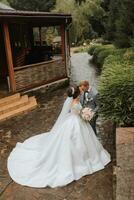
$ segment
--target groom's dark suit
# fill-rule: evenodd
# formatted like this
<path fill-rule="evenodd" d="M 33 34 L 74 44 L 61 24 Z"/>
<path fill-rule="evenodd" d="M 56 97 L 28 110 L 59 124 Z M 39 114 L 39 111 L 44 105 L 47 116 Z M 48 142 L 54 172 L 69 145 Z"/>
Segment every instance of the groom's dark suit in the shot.
<path fill-rule="evenodd" d="M 94 89 L 90 88 L 89 91 L 82 92 L 84 93 L 82 95 L 81 93 L 80 99 L 81 105 L 82 103 L 82 107 L 88 107 L 92 109 L 95 113 L 93 117 L 90 122 L 90 124 L 92 127 L 96 135 L 96 122 L 98 115 L 98 105 L 97 100 L 98 92 L 93 90 Z"/>

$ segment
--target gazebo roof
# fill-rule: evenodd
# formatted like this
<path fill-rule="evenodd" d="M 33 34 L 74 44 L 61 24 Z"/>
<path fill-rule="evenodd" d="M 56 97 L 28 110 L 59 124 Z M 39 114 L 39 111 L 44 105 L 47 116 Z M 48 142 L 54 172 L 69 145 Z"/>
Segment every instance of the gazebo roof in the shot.
<path fill-rule="evenodd" d="M 3 9 L 1 10 L 0 8 L 0 17 L 15 17 L 19 18 L 20 16 L 20 18 L 25 17 L 43 17 L 43 18 L 47 17 L 51 17 L 64 18 L 71 18 L 71 15 L 70 14 L 58 13 L 45 12 L 31 11 L 26 11 L 14 10 L 10 9 L 12 10 L 7 10 Z"/>
<path fill-rule="evenodd" d="M 54 23 L 56 24 L 57 23 L 63 22 L 67 24 L 71 23 L 72 19 L 71 15 L 70 14 L 58 13 L 45 12 L 29 11 L 10 10 L 0 9 L 0 21 L 1 21 L 5 20 L 11 22 L 9 21 L 16 22 L 24 22 L 37 23 L 41 23 L 49 21 L 51 24 Z"/>

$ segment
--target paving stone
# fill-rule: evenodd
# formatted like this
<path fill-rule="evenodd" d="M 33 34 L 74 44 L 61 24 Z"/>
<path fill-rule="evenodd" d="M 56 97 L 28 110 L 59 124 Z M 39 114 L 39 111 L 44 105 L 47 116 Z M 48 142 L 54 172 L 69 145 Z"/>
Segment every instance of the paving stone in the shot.
<path fill-rule="evenodd" d="M 116 131 L 116 151 L 117 163 L 117 167 L 115 168 L 116 180 L 116 200 L 133 200 L 134 198 L 134 128 L 132 127 L 128 128 L 118 128 Z"/>

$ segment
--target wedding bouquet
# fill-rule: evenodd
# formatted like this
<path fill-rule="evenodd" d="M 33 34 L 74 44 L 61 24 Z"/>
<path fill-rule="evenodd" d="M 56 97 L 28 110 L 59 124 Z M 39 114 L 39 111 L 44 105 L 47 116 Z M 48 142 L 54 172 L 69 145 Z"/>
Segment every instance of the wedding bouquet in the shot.
<path fill-rule="evenodd" d="M 81 115 L 82 119 L 84 119 L 86 121 L 90 121 L 92 118 L 94 114 L 94 112 L 92 111 L 93 110 L 87 107 L 83 108 L 81 111 Z"/>

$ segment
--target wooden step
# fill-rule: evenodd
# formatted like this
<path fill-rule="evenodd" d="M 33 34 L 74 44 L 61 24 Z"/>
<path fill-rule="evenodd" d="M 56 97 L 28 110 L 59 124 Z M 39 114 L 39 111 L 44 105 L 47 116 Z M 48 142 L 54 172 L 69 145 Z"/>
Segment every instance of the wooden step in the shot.
<path fill-rule="evenodd" d="M 27 104 L 28 102 L 28 97 L 29 96 L 25 95 L 21 97 L 19 97 L 21 98 L 16 101 L 12 103 L 6 105 L 0 106 L 0 115 L 8 112 L 16 109 L 22 106 Z"/>
<path fill-rule="evenodd" d="M 0 100 L 0 107 L 6 105 L 7 105 L 11 103 L 19 100 L 20 98 L 20 93 L 16 93 L 16 94 L 6 97 L 5 97 L 1 99 Z"/>
<path fill-rule="evenodd" d="M 18 115 L 31 110 L 34 109 L 37 105 L 37 103 L 35 97 L 29 97 L 28 102 L 27 104 L 20 107 L 14 110 L 8 112 L 1 115 L 0 116 L 0 121 L 4 121 L 5 120 Z"/>

